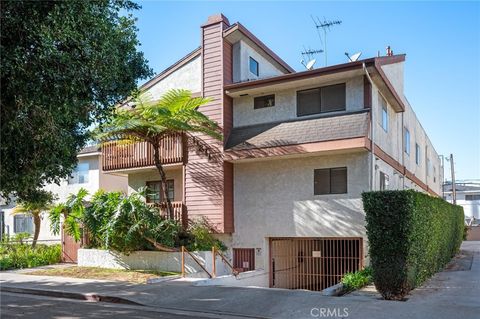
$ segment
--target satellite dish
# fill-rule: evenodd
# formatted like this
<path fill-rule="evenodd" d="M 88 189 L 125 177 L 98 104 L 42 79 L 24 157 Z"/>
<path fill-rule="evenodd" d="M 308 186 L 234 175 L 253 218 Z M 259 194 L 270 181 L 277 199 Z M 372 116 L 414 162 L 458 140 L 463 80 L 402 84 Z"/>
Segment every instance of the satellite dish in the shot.
<path fill-rule="evenodd" d="M 363 52 L 359 52 L 354 54 L 350 57 L 350 61 L 353 62 L 357 61 L 361 55 L 362 53 Z"/>
<path fill-rule="evenodd" d="M 312 59 L 312 60 L 308 62 L 306 66 L 307 70 L 312 70 L 315 63 L 316 63 L 316 59 Z"/>

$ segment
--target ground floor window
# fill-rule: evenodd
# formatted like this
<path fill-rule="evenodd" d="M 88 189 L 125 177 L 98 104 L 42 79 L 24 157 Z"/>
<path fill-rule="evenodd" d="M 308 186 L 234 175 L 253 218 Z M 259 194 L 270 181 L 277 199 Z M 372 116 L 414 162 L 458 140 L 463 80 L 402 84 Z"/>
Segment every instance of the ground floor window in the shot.
<path fill-rule="evenodd" d="M 29 215 L 20 214 L 14 216 L 14 232 L 16 233 L 20 233 L 24 232 L 28 233 L 33 234 L 33 228 L 34 230 L 33 221 L 33 217 Z"/>
<path fill-rule="evenodd" d="M 389 181 L 389 176 L 386 174 L 382 172 L 380 172 L 380 189 L 381 191 L 386 190 L 388 189 Z"/>
<path fill-rule="evenodd" d="M 161 182 L 159 181 L 151 181 L 153 182 L 148 182 L 146 183 L 147 189 L 146 199 L 147 203 L 161 203 L 163 200 L 164 196 L 162 191 Z M 166 181 L 168 194 L 168 197 L 170 201 L 174 201 L 174 181 L 175 180 L 171 179 Z"/>
<path fill-rule="evenodd" d="M 247 271 L 254 270 L 255 268 L 255 249 L 253 248 L 233 248 L 233 267 L 237 270 L 244 272 L 242 271 Z"/>

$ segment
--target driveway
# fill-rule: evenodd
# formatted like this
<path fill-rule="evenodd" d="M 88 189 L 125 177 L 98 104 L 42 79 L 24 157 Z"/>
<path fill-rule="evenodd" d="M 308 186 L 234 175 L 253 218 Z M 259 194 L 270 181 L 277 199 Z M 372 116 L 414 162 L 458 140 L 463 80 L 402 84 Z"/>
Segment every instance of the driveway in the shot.
<path fill-rule="evenodd" d="M 379 300 L 376 295 L 349 295 L 342 297 L 328 297 L 316 292 L 275 289 L 208 286 L 195 286 L 189 282 L 175 281 L 146 285 L 137 285 L 125 283 L 36 276 L 8 273 L 1 273 L 0 278 L 3 287 L 10 287 L 74 292 L 93 293 L 121 298 L 158 309 L 184 310 L 216 314 L 277 318 L 313 318 L 328 317 L 369 318 L 467 318 L 477 318 L 480 311 L 479 297 L 480 293 L 480 242 L 463 242 L 462 249 L 473 252 L 473 262 L 470 270 L 441 272 L 436 275 L 423 286 L 416 289 L 405 302 L 400 302 Z"/>

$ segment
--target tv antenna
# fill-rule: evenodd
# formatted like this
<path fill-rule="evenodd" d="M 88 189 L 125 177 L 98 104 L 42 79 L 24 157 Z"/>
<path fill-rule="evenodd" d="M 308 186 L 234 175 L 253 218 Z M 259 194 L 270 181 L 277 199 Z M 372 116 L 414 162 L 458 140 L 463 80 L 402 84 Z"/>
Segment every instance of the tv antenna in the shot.
<path fill-rule="evenodd" d="M 332 27 L 336 25 L 339 25 L 343 22 L 340 20 L 326 20 L 325 16 L 322 22 L 317 16 L 316 18 L 312 16 L 311 16 L 316 28 L 321 42 L 323 42 L 325 54 L 325 66 L 327 66 L 327 31 L 330 31 L 330 27 Z M 320 29 L 322 29 L 324 34 L 323 35 L 323 41 L 322 40 L 322 38 L 320 34 Z"/>
<path fill-rule="evenodd" d="M 308 70 L 312 70 L 314 65 L 316 62 L 315 55 L 321 53 L 323 53 L 323 50 L 319 49 L 318 50 L 316 49 L 313 50 L 309 48 L 308 51 L 304 46 L 304 50 L 301 52 L 303 59 L 302 57 L 301 64 Z M 305 60 L 308 61 L 305 65 Z"/>

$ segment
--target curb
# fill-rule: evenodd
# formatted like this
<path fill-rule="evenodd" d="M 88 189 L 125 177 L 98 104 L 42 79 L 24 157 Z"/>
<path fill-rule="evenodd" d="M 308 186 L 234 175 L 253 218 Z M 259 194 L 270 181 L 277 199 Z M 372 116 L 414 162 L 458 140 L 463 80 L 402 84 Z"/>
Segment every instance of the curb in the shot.
<path fill-rule="evenodd" d="M 109 296 L 92 293 L 86 293 L 66 292 L 55 290 L 46 290 L 38 289 L 24 288 L 10 287 L 2 285 L 0 290 L 4 292 L 35 295 L 42 296 L 46 296 L 58 298 L 62 298 L 79 300 L 83 300 L 93 302 L 104 302 L 121 304 L 141 306 L 145 305 L 123 298 L 119 297 Z"/>

